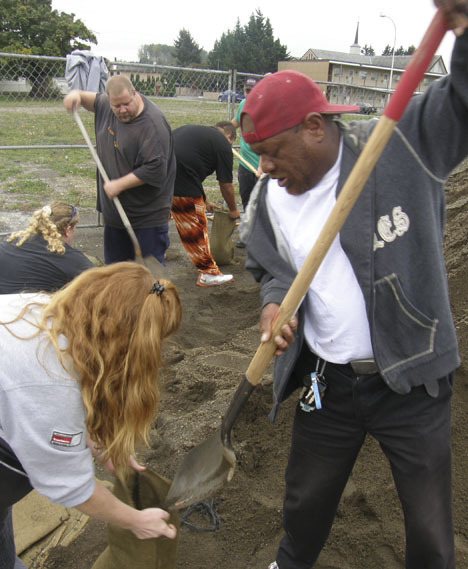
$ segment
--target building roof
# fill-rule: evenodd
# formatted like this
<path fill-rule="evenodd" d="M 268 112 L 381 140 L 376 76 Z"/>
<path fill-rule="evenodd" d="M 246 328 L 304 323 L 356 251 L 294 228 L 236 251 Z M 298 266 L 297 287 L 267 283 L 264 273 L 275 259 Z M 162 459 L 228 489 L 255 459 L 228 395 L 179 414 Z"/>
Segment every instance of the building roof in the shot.
<path fill-rule="evenodd" d="M 373 56 L 317 49 L 310 49 L 299 59 L 306 61 L 318 60 L 319 61 L 331 61 L 379 67 L 386 67 L 391 68 L 392 64 L 392 55 L 384 56 L 380 55 Z M 435 55 L 432 60 L 427 72 L 432 72 L 440 74 L 446 74 L 447 70 L 441 56 Z M 404 56 L 396 55 L 394 58 L 394 69 L 405 69 L 412 57 L 408 55 Z"/>

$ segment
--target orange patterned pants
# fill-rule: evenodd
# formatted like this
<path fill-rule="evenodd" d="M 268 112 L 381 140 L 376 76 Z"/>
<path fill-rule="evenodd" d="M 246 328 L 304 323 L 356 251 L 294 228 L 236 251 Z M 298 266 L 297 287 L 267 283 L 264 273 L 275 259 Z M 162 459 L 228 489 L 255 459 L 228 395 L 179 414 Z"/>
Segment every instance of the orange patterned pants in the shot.
<path fill-rule="evenodd" d="M 210 247 L 205 203 L 203 197 L 178 197 L 174 196 L 172 204 L 172 215 L 182 243 L 192 262 L 200 272 L 215 275 L 223 274 L 220 270 L 212 256 Z"/>

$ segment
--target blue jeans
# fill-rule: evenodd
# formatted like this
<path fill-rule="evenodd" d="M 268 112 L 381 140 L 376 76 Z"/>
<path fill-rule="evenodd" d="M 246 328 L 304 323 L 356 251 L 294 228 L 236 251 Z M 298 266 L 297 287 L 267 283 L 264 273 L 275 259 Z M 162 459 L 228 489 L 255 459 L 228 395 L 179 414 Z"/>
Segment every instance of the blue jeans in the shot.
<path fill-rule="evenodd" d="M 104 228 L 104 253 L 105 263 L 109 264 L 122 261 L 135 260 L 135 255 L 134 247 L 126 229 L 111 227 L 106 225 Z M 153 255 L 161 264 L 165 264 L 165 255 L 170 243 L 169 236 L 169 224 L 160 227 L 136 229 L 134 230 L 137 238 L 140 245 L 143 257 Z"/>
<path fill-rule="evenodd" d="M 390 464 L 394 481 L 403 509 L 406 533 L 406 569 L 455 569 L 451 485 L 450 404 L 452 392 L 452 376 L 441 378 L 439 395 L 435 398 L 429 396 L 423 386 L 413 388 L 408 395 L 400 395 L 389 389 L 379 374 L 356 377 L 349 365 L 327 364 L 324 373 L 328 386 L 322 402 L 324 408 L 307 413 L 298 406 L 294 421 L 291 451 L 286 473 L 286 488 L 284 504 L 284 527 L 286 535 L 282 538 L 276 560 L 280 569 L 310 569 L 316 561 L 328 537 L 341 496 L 367 434 L 373 436 L 379 443 Z"/>

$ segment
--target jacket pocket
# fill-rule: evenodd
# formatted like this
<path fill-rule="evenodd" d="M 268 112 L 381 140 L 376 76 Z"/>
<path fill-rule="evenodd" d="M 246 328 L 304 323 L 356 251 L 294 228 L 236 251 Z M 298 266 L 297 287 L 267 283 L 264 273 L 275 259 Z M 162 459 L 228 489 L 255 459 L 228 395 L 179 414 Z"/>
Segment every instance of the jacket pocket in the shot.
<path fill-rule="evenodd" d="M 414 306 L 405 295 L 400 282 L 396 274 L 391 274 L 375 282 L 374 333 L 375 337 L 374 348 L 382 373 L 389 372 L 398 366 L 411 367 L 419 360 L 423 361 L 433 353 L 438 320 L 428 317 Z"/>

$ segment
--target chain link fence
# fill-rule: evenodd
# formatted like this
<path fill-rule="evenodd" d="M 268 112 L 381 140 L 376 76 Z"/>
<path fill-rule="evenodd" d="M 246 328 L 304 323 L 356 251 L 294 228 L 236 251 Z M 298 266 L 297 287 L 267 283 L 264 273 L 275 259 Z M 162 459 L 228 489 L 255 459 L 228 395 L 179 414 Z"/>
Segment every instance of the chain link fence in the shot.
<path fill-rule="evenodd" d="M 66 77 L 67 58 L 0 53 L 0 158 L 2 165 L 0 172 L 0 234 L 22 228 L 31 211 L 56 199 L 77 205 L 89 215 L 81 215 L 88 225 L 99 225 L 99 219 L 95 211 L 95 183 L 96 169 L 78 129 L 71 116 L 65 112 L 62 101 L 69 89 Z M 126 74 L 138 91 L 147 96 L 159 106 L 173 128 L 186 124 L 212 125 L 221 120 L 230 120 L 234 114 L 247 77 L 262 77 L 241 72 L 186 68 L 113 61 L 107 63 L 109 75 Z M 82 111 L 82 118 L 89 133 L 94 134 L 93 114 Z M 208 192 L 217 188 L 216 179 L 207 180 Z"/>
<path fill-rule="evenodd" d="M 116 61 L 107 63 L 110 75 L 121 74 L 128 76 L 138 91 L 147 96 L 164 97 L 175 97 L 204 98 L 208 100 L 222 102 L 224 91 L 232 91 L 242 94 L 244 84 L 247 77 L 262 77 L 261 75 L 249 74 L 233 70 L 227 71 L 167 66 L 155 64 L 130 63 Z M 69 89 L 66 77 L 66 68 L 67 58 L 12 54 L 0 52 L 0 102 L 50 101 L 62 99 Z M 232 96 L 224 102 L 235 102 Z"/>
<path fill-rule="evenodd" d="M 68 90 L 65 74 L 66 58 L 0 53 L 0 102 L 17 101 L 52 100 L 61 99 Z"/>

